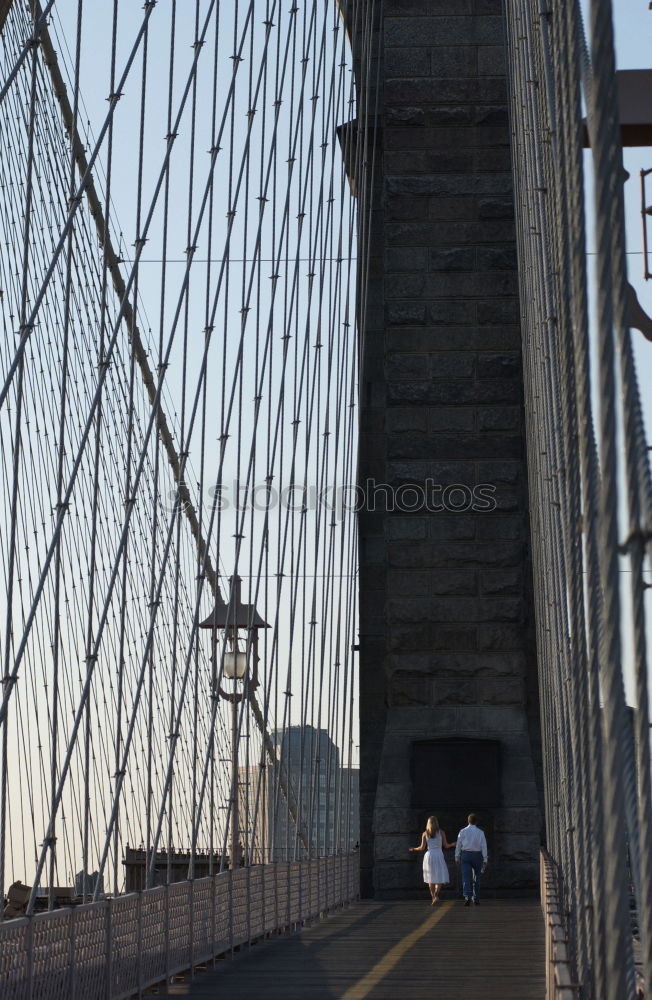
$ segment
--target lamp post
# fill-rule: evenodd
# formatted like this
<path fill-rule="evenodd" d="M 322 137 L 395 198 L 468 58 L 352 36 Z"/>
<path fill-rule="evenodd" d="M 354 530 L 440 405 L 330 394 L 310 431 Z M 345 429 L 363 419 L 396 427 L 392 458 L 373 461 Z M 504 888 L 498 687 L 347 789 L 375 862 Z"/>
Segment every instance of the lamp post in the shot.
<path fill-rule="evenodd" d="M 223 673 L 226 678 L 233 681 L 233 691 L 227 692 L 220 685 L 214 693 L 220 695 L 232 704 L 231 761 L 231 865 L 232 871 L 240 867 L 242 856 L 239 823 L 238 750 L 238 704 L 258 687 L 258 629 L 269 627 L 256 610 L 254 605 L 243 604 L 241 600 L 241 578 L 233 575 L 229 582 L 229 600 L 227 605 L 218 593 L 213 611 L 198 627 L 212 630 L 212 654 L 214 674 L 213 685 L 217 684 L 216 671 L 217 631 L 224 632 L 225 650 L 223 656 Z M 240 629 L 244 632 L 245 651 L 238 648 Z M 239 681 L 243 684 L 242 692 L 237 691 Z"/>

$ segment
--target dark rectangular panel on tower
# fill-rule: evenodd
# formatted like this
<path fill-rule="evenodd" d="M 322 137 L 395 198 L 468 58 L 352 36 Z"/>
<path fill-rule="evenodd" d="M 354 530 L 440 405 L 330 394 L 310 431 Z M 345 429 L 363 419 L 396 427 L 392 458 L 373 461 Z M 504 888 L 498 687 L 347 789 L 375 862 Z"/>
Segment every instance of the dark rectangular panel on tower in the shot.
<path fill-rule="evenodd" d="M 495 740 L 452 738 L 438 740 L 416 741 L 412 744 L 412 807 L 428 809 L 446 807 L 466 809 L 494 808 L 500 805 L 501 791 L 500 742 Z"/>

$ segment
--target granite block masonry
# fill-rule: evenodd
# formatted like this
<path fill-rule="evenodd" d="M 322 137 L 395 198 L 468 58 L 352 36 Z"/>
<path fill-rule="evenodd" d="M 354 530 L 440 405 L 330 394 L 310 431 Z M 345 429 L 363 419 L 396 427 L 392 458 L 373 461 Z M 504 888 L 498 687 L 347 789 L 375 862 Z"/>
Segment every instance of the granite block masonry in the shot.
<path fill-rule="evenodd" d="M 538 851 L 542 827 L 537 673 L 531 583 L 517 271 L 501 0 L 384 0 L 384 17 L 376 24 L 379 59 L 377 102 L 369 101 L 376 170 L 371 196 L 371 257 L 361 376 L 360 477 L 394 488 L 434 484 L 441 489 L 489 484 L 493 489 L 491 510 L 464 506 L 462 488 L 443 509 L 398 509 L 390 503 L 360 513 L 361 860 L 363 894 L 387 899 L 423 892 L 420 864 L 406 849 L 417 840 L 429 812 L 457 815 L 438 799 L 436 774 L 431 805 L 414 805 L 414 745 L 423 740 L 484 740 L 500 742 L 500 787 L 495 802 L 484 811 L 492 862 L 486 877 L 490 893 L 536 892 Z M 470 778 L 459 772 L 460 788 Z"/>

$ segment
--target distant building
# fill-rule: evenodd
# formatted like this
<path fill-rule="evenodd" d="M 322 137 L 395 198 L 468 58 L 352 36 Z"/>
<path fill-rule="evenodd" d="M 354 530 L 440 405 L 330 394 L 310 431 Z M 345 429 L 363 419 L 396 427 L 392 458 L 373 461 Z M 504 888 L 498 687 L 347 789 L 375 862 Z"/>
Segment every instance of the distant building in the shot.
<path fill-rule="evenodd" d="M 169 856 L 166 850 L 156 852 L 153 885 L 157 886 L 182 881 L 188 879 L 191 855 L 189 851 L 173 851 Z M 147 888 L 147 873 L 151 858 L 148 852 L 143 847 L 135 849 L 126 846 L 124 859 L 126 882 L 125 889 L 127 893 Z M 215 851 L 211 862 L 210 854 L 203 852 L 195 853 L 193 865 L 194 878 L 201 878 L 219 872 L 221 856 Z"/>
<path fill-rule="evenodd" d="M 296 726 L 272 732 L 272 738 L 277 748 L 280 767 L 291 787 L 299 810 L 299 826 L 310 839 L 310 854 L 320 856 L 331 854 L 336 850 L 337 795 L 339 764 L 339 751 L 326 730 L 308 725 L 304 727 Z M 291 814 L 285 797 L 280 789 L 274 789 L 274 801 L 270 803 L 269 812 L 270 822 L 269 841 L 274 860 L 290 860 L 307 856 L 306 848 L 297 832 L 297 826 Z"/>
<path fill-rule="evenodd" d="M 360 776 L 359 768 L 340 768 L 341 791 L 338 797 L 340 804 L 339 833 L 339 851 L 349 852 L 357 845 L 359 845 L 360 835 L 359 804 Z"/>
<path fill-rule="evenodd" d="M 299 827 L 306 837 L 299 836 L 286 797 L 275 776 L 272 765 L 240 767 L 238 771 L 238 792 L 240 843 L 243 855 L 251 863 L 256 864 L 305 858 L 307 853 L 303 841 L 309 837 L 312 857 L 351 851 L 359 842 L 359 769 L 339 767 L 339 750 L 325 729 L 293 726 L 284 731 L 278 730 L 271 733 L 277 752 L 279 769 L 292 789 L 294 800 L 299 809 Z"/>
<path fill-rule="evenodd" d="M 251 864 L 266 863 L 269 859 L 269 807 L 272 797 L 268 783 L 273 787 L 273 780 L 268 781 L 271 768 L 256 766 L 238 768 L 238 791 L 240 842 L 243 856 Z"/>
<path fill-rule="evenodd" d="M 104 895 L 104 880 L 97 871 L 90 874 L 80 871 L 75 875 L 74 888 L 76 896 L 83 896 L 88 897 L 94 895 L 96 886 L 99 879 L 99 884 L 98 895 Z"/>

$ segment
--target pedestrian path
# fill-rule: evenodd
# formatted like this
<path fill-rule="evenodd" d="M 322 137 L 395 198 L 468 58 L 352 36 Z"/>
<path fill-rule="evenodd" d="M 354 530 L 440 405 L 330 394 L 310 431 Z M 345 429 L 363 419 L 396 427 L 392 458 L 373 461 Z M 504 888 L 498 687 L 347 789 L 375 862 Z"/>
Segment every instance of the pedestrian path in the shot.
<path fill-rule="evenodd" d="M 472 996 L 488 1000 L 543 1000 L 545 993 L 543 918 L 537 901 L 488 901 L 480 906 L 467 908 L 460 902 L 443 902 L 433 909 L 426 901 L 362 902 L 292 936 L 257 945 L 210 970 L 198 973 L 193 981 L 170 986 L 169 995 L 204 1000 L 352 1000 L 467 1000 Z"/>

